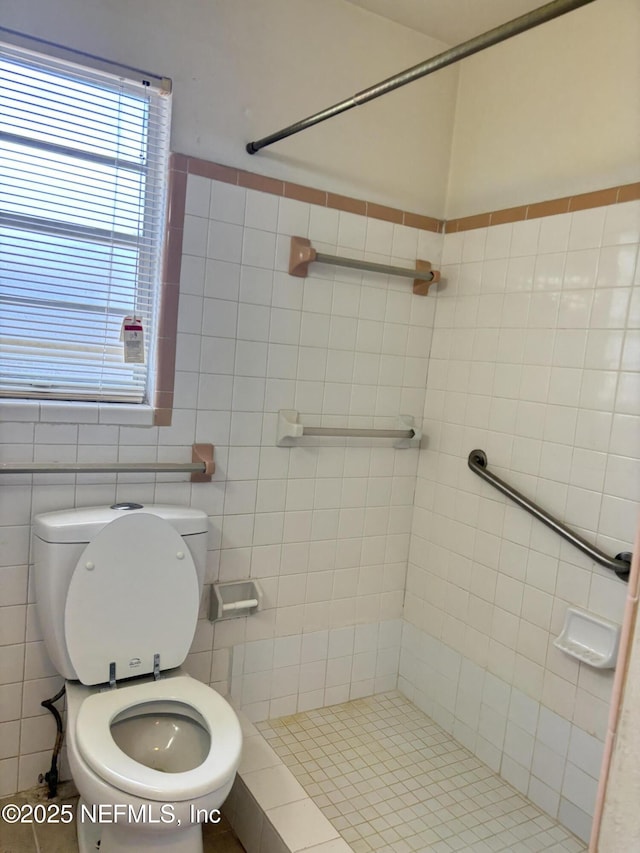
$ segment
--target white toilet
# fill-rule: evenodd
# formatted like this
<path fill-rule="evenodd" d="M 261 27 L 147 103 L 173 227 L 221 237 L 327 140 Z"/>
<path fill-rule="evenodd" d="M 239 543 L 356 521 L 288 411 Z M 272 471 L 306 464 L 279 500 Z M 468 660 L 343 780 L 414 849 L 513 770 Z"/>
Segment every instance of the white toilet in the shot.
<path fill-rule="evenodd" d="M 242 739 L 239 722 L 232 708 L 217 692 L 178 669 L 189 651 L 196 626 L 206 558 L 208 518 L 203 512 L 181 506 L 121 504 L 42 514 L 34 518 L 35 572 L 37 608 L 47 650 L 58 671 L 67 679 L 66 741 L 71 772 L 81 797 L 77 817 L 80 852 L 99 850 L 103 853 L 165 849 L 177 853 L 202 853 L 202 821 L 213 817 L 229 793 L 241 755 Z"/>

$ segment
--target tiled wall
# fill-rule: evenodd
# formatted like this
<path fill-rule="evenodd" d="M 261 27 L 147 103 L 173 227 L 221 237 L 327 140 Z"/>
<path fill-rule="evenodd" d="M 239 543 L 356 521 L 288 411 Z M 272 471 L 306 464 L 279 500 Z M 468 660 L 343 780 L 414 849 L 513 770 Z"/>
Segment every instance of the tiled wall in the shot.
<path fill-rule="evenodd" d="M 640 201 L 481 227 L 445 236 L 442 285 L 428 297 L 413 296 L 406 281 L 317 266 L 305 281 L 286 274 L 290 234 L 308 235 L 318 250 L 411 266 L 417 256 L 438 263 L 444 239 L 436 233 L 230 182 L 223 179 L 188 175 L 178 330 L 175 408 L 171 427 L 137 427 L 136 413 L 123 407 L 119 425 L 104 422 L 104 411 L 89 424 L 88 407 L 42 406 L 36 419 L 29 404 L 12 406 L 13 421 L 0 424 L 3 461 L 188 461 L 192 441 L 215 442 L 217 471 L 212 484 L 189 484 L 182 475 L 72 475 L 4 478 L 0 495 L 3 543 L 0 576 L 0 793 L 30 787 L 48 766 L 55 728 L 39 703 L 61 684 L 43 650 L 28 576 L 30 519 L 38 512 L 128 499 L 192 505 L 204 509 L 212 520 L 207 581 L 256 578 L 265 592 L 265 609 L 257 616 L 210 624 L 204 606 L 187 666 L 194 675 L 232 695 L 254 721 L 394 687 L 400 658 L 400 687 L 443 726 L 533 800 L 585 838 L 592 806 L 612 676 L 578 665 L 553 647 L 568 604 L 619 620 L 625 587 L 470 473 L 465 462 L 470 449 L 484 448 L 492 469 L 612 554 L 629 548 L 635 524 L 640 449 L 638 371 L 640 302 L 637 271 Z M 400 412 L 425 420 L 424 449 L 395 450 L 388 441 L 303 440 L 294 448 L 275 447 L 276 412 L 293 407 L 310 424 L 387 427 Z"/>
<path fill-rule="evenodd" d="M 479 447 L 487 452 L 489 468 L 611 555 L 630 549 L 636 528 L 640 478 L 640 280 L 637 269 L 640 201 L 447 234 L 444 241 L 442 269 L 447 283 L 438 293 L 425 408 L 426 447 L 421 452 L 408 572 L 400 687 L 416 702 L 520 790 L 585 838 L 594 802 L 613 671 L 598 671 L 569 658 L 553 646 L 570 604 L 620 622 L 626 586 L 501 495 L 467 468 L 468 452 Z"/>
<path fill-rule="evenodd" d="M 418 456 L 418 449 L 395 450 L 390 440 L 304 440 L 295 448 L 275 447 L 276 411 L 295 407 L 309 424 L 389 427 L 400 412 L 422 418 L 428 357 L 435 304 L 432 298 L 412 295 L 410 282 L 335 268 L 312 268 L 313 278 L 293 278 L 286 274 L 290 234 L 309 236 L 319 250 L 412 266 L 418 256 L 438 263 L 443 236 L 420 229 L 266 193 L 201 176 L 188 175 L 178 331 L 175 405 L 171 427 L 140 427 L 78 421 L 77 409 L 54 403 L 35 421 L 30 405 L 13 406 L 15 421 L 0 424 L 3 461 L 189 461 L 193 440 L 215 443 L 217 470 L 212 484 L 189 484 L 184 475 L 108 475 L 4 476 L 1 492 L 0 655 L 0 795 L 30 787 L 48 766 L 55 733 L 52 718 L 38 703 L 56 692 L 60 683 L 43 649 L 28 578 L 30 519 L 39 512 L 125 500 L 186 504 L 204 509 L 212 520 L 207 582 L 253 577 L 261 582 L 266 607 L 259 615 L 216 623 L 200 620 L 187 666 L 194 675 L 227 691 L 233 667 L 235 692 L 253 718 L 346 698 L 390 684 L 399 650 L 398 620 L 401 615 Z"/>
<path fill-rule="evenodd" d="M 235 645 L 232 652 L 230 695 L 238 706 L 243 708 L 248 717 L 257 721 L 291 714 L 395 689 L 397 684 L 402 630 L 402 620 L 398 618 L 381 622 L 313 631 Z"/>

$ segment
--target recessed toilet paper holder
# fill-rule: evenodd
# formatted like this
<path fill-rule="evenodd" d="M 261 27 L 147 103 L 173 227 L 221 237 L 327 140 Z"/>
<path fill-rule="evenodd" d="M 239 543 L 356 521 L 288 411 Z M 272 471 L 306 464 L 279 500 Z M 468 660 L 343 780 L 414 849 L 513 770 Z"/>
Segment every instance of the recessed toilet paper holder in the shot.
<path fill-rule="evenodd" d="M 212 588 L 209 617 L 210 621 L 216 621 L 250 615 L 261 609 L 262 601 L 262 592 L 257 582 L 250 580 L 237 582 L 213 583 Z"/>

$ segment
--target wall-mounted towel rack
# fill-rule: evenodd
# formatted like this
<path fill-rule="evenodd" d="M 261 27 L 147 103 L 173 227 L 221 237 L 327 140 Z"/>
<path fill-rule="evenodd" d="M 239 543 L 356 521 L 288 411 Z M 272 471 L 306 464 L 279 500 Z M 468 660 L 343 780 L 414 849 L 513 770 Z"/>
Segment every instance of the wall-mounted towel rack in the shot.
<path fill-rule="evenodd" d="M 632 554 L 628 552 L 618 553 L 615 558 L 610 557 L 542 509 L 496 475 L 486 470 L 487 462 L 487 457 L 483 450 L 477 449 L 470 452 L 468 459 L 468 465 L 471 470 L 485 480 L 543 523 L 599 564 L 615 572 L 621 580 L 628 581 Z"/>
<path fill-rule="evenodd" d="M 352 258 L 330 255 L 318 252 L 312 247 L 310 241 L 305 238 L 294 236 L 291 240 L 289 267 L 289 275 L 307 278 L 309 263 L 316 262 L 414 279 L 413 292 L 417 295 L 427 295 L 430 286 L 440 280 L 440 272 L 432 269 L 430 261 L 417 259 L 415 269 L 383 264 Z"/>
<path fill-rule="evenodd" d="M 191 482 L 210 482 L 215 471 L 214 452 L 214 445 L 203 443 L 192 444 L 192 463 L 168 463 L 158 462 L 138 463 L 134 462 L 118 463 L 65 463 L 48 462 L 40 463 L 0 463 L 0 473 L 13 474 L 112 473 L 178 473 L 182 472 L 191 473 Z"/>
<path fill-rule="evenodd" d="M 294 410 L 280 410 L 278 414 L 277 439 L 275 443 L 279 446 L 290 446 L 293 439 L 312 436 L 321 437 L 396 438 L 397 440 L 394 446 L 399 449 L 410 447 L 410 441 L 419 441 L 422 436 L 421 430 L 413 425 L 413 417 L 404 415 L 398 417 L 398 429 L 378 429 L 331 427 L 316 427 L 304 425 L 298 422 L 298 412 Z"/>
<path fill-rule="evenodd" d="M 422 430 L 413 425 L 413 418 L 409 415 L 398 415 L 398 429 L 374 429 L 343 427 L 313 427 L 298 423 L 298 412 L 294 409 L 281 409 L 278 413 L 278 428 L 276 440 L 277 447 L 286 447 L 291 446 L 291 440 L 297 438 L 305 438 L 309 436 L 353 438 L 393 438 L 398 439 L 393 446 L 399 449 L 411 446 L 410 441 L 419 442 L 422 437 Z"/>

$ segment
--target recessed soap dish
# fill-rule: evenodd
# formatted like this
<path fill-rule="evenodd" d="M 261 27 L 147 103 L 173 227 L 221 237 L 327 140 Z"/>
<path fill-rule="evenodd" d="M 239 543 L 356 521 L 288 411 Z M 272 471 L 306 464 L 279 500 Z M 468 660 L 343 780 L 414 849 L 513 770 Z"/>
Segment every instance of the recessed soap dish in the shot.
<path fill-rule="evenodd" d="M 566 613 L 564 627 L 559 637 L 554 641 L 554 645 L 562 651 L 580 661 L 596 668 L 615 668 L 620 634 L 620 626 L 593 614 L 573 608 L 568 608 Z"/>

